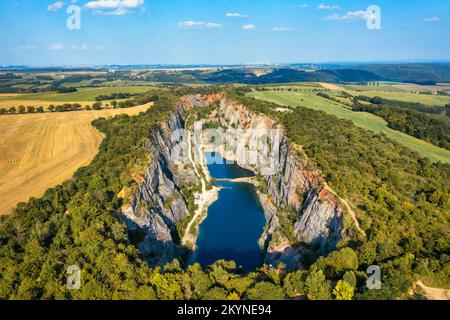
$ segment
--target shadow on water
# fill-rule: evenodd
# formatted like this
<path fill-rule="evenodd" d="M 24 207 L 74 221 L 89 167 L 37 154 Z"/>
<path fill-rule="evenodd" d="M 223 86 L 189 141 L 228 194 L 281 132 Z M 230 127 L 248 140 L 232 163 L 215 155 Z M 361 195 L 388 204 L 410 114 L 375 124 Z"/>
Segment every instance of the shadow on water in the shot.
<path fill-rule="evenodd" d="M 222 157 L 217 153 L 206 153 L 205 155 L 208 165 L 208 169 L 212 177 L 216 179 L 233 179 L 240 178 L 253 177 L 254 173 L 250 170 L 243 168 L 239 166 L 235 163 L 230 162 Z"/>

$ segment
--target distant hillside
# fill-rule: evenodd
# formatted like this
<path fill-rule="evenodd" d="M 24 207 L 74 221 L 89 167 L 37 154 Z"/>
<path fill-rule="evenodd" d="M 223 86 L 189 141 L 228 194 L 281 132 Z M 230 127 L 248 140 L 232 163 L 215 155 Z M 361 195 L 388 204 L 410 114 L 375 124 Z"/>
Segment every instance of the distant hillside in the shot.
<path fill-rule="evenodd" d="M 383 81 L 404 82 L 422 84 L 433 84 L 441 82 L 450 82 L 450 64 L 386 64 L 382 65 L 373 65 L 349 66 L 330 69 L 319 70 L 314 72 L 298 70 L 288 67 L 276 69 L 272 72 L 261 76 L 258 76 L 246 69 L 230 69 L 200 74 L 200 80 L 207 82 L 220 83 L 234 83 L 257 84 L 300 82 L 318 81 L 323 82 L 352 82 Z"/>
<path fill-rule="evenodd" d="M 258 76 L 244 69 L 233 69 L 223 70 L 203 75 L 201 79 L 206 82 L 221 83 L 234 83 L 257 84 L 283 83 L 296 82 L 350 82 L 373 81 L 379 81 L 384 79 L 374 74 L 364 70 L 351 69 L 329 70 L 319 70 L 314 72 L 297 70 L 288 68 L 284 68 L 282 69 L 276 69 L 272 72 L 258 77 Z"/>
<path fill-rule="evenodd" d="M 374 65 L 356 66 L 356 69 L 364 70 L 386 80 L 398 82 L 405 82 L 423 84 L 431 84 L 443 82 L 450 82 L 450 64 L 383 64 L 381 65 Z"/>
<path fill-rule="evenodd" d="M 10 77 L 29 73 L 33 74 L 55 72 L 72 72 L 87 73 L 80 75 L 70 75 L 72 82 L 80 81 L 84 78 L 91 79 L 96 76 L 96 72 L 102 71 L 105 73 L 100 75 L 101 81 L 111 81 L 119 79 L 124 81 L 142 80 L 161 83 L 183 84 L 188 83 L 203 83 L 222 84 L 239 83 L 252 85 L 299 82 L 328 82 L 337 83 L 383 81 L 402 82 L 422 84 L 450 83 L 450 64 L 440 63 L 415 63 L 403 64 L 358 64 L 336 65 L 313 65 L 309 66 L 296 64 L 281 66 L 272 66 L 266 65 L 262 67 L 234 66 L 216 66 L 216 69 L 206 69 L 202 68 L 195 70 L 187 68 L 193 66 L 174 66 L 166 70 L 153 67 L 143 71 L 143 66 L 114 66 L 114 72 L 110 72 L 111 67 L 83 68 L 56 67 L 46 68 L 11 67 L 0 69 L 0 84 L 0 92 L 19 92 L 25 90 L 21 87 L 10 89 L 15 85 L 23 84 L 24 82 Z M 138 77 L 133 75 L 133 71 L 141 70 Z M 69 77 L 56 83 L 69 82 Z M 33 83 L 37 86 L 41 83 Z"/>

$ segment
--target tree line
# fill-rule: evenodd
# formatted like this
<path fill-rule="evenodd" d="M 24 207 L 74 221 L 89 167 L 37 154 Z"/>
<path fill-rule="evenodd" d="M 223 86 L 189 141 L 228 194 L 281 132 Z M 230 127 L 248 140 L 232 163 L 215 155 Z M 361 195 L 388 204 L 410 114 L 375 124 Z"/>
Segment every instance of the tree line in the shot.
<path fill-rule="evenodd" d="M 382 118 L 387 122 L 389 127 L 420 139 L 424 140 L 442 148 L 450 150 L 450 105 L 443 107 L 431 107 L 420 104 L 416 104 L 383 99 L 378 97 L 371 98 L 363 97 L 356 97 L 356 100 L 352 106 L 352 110 L 372 113 Z M 366 101 L 371 104 L 363 104 L 358 101 Z"/>

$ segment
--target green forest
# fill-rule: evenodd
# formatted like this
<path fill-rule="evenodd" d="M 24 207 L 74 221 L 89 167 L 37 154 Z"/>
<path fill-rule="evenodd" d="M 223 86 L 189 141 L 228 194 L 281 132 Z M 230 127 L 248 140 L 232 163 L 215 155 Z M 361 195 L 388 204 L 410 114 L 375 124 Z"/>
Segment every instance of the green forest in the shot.
<path fill-rule="evenodd" d="M 132 185 L 131 173 L 148 159 L 146 143 L 151 131 L 173 111 L 179 96 L 191 92 L 187 90 L 152 92 L 138 99 L 155 102 L 154 107 L 136 117 L 120 116 L 110 119 L 99 119 L 94 122 L 95 127 L 105 134 L 99 153 L 89 166 L 79 169 L 72 179 L 57 187 L 48 190 L 42 198 L 19 204 L 13 215 L 0 218 L 0 299 L 256 299 L 287 299 L 301 296 L 311 300 L 388 299 L 409 298 L 408 291 L 419 277 L 430 285 L 449 287 L 450 266 L 448 221 L 450 217 L 450 165 L 434 164 L 385 137 L 357 128 L 350 122 L 316 111 L 300 107 L 289 113 L 274 112 L 276 105 L 244 97 L 241 89 L 229 88 L 227 93 L 253 111 L 270 115 L 285 126 L 289 140 L 303 147 L 307 155 L 322 171 L 328 182 L 340 195 L 351 202 L 367 238 L 355 240 L 344 239 L 332 254 L 309 261 L 305 269 L 289 273 L 282 264 L 273 267 L 265 266 L 247 274 L 239 270 L 234 262 L 219 261 L 209 267 L 201 268 L 198 264 L 187 266 L 177 259 L 163 267 L 151 268 L 141 257 L 119 215 L 123 200 L 118 195 L 123 188 Z M 82 286 L 80 290 L 69 290 L 66 285 L 66 268 L 71 265 L 80 265 L 82 272 Z M 367 267 L 375 264 L 382 268 L 382 290 L 366 289 Z M 198 89 L 194 92 L 209 92 L 216 89 Z"/>

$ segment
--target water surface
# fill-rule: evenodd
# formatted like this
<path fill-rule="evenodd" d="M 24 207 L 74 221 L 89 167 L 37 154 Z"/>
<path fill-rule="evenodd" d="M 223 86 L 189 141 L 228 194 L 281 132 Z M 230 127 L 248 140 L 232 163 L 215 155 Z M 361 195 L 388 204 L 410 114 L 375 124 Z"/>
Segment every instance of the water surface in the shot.
<path fill-rule="evenodd" d="M 262 264 L 262 253 L 258 241 L 263 231 L 265 220 L 264 213 L 257 196 L 255 188 L 252 184 L 221 181 L 215 184 L 221 188 L 218 200 L 209 207 L 207 217 L 200 226 L 196 250 L 193 255 L 193 261 L 198 262 L 204 267 L 220 259 L 231 260 L 235 261 L 238 266 L 242 266 L 247 271 L 252 271 Z M 232 179 L 253 176 L 252 172 L 235 165 L 237 164 L 208 164 L 208 168 L 212 177 L 218 179 Z M 206 154 L 209 160 L 214 154 Z"/>

